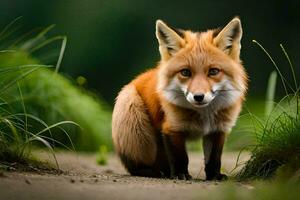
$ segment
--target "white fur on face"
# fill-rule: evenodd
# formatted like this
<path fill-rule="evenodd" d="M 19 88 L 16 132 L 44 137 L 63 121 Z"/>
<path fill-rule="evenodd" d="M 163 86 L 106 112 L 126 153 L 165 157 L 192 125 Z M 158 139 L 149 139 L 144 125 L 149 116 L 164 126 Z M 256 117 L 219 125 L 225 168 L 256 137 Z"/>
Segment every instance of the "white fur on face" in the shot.
<path fill-rule="evenodd" d="M 231 105 L 242 95 L 242 90 L 241 92 L 238 88 L 234 87 L 234 85 L 228 77 L 224 77 L 226 78 L 222 81 L 213 85 L 212 90 L 215 96 L 215 98 L 211 105 L 217 109 L 220 109 L 225 108 Z"/>
<path fill-rule="evenodd" d="M 177 78 L 173 78 L 170 82 L 168 86 L 164 89 L 163 90 L 164 97 L 171 103 L 172 103 L 181 107 L 188 108 L 192 108 L 192 105 L 188 102 L 186 98 L 187 90 L 187 86 L 180 84 Z"/>
<path fill-rule="evenodd" d="M 175 77 L 163 91 L 164 97 L 170 102 L 176 105 L 186 108 L 198 110 L 200 108 L 210 107 L 210 109 L 217 110 L 228 107 L 234 103 L 242 94 L 242 93 L 239 89 L 234 87 L 234 85 L 228 77 L 225 77 L 223 81 L 213 84 L 211 91 L 204 94 L 204 98 L 202 104 L 197 103 L 194 99 L 194 93 L 187 91 L 187 86 L 181 84 Z"/>
<path fill-rule="evenodd" d="M 215 96 L 210 92 L 208 92 L 204 94 L 204 98 L 202 102 L 201 103 L 200 105 L 199 102 L 195 101 L 194 96 L 196 95 L 191 92 L 188 92 L 188 95 L 186 97 L 187 101 L 193 105 L 193 106 L 197 107 L 201 108 L 199 107 L 204 107 L 208 105 L 209 105 L 209 103 L 213 100 Z"/>

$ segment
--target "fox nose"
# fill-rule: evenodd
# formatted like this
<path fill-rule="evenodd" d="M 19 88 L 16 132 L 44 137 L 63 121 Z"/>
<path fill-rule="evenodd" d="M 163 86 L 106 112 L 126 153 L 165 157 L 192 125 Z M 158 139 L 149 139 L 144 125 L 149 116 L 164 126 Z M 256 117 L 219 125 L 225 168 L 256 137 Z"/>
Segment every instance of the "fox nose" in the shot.
<path fill-rule="evenodd" d="M 203 101 L 204 97 L 204 94 L 195 94 L 194 96 L 194 100 L 199 103 Z"/>

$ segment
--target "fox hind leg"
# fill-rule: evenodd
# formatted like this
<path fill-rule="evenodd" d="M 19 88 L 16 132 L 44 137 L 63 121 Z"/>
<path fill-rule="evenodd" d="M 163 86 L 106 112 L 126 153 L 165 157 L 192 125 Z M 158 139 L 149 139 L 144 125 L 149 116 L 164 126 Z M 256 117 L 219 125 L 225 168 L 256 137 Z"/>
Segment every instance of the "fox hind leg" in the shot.
<path fill-rule="evenodd" d="M 122 89 L 117 98 L 113 113 L 112 122 L 112 135 L 115 148 L 123 164 L 130 174 L 138 176 L 157 177 L 161 174 L 153 167 L 155 163 L 157 153 L 156 132 L 152 125 L 148 115 L 143 101 L 136 90 L 135 85 L 127 85 Z"/>
<path fill-rule="evenodd" d="M 158 178 L 163 177 L 163 173 L 152 166 L 148 166 L 144 164 L 140 163 L 138 163 L 124 155 L 120 154 L 119 155 L 122 162 L 125 166 L 127 170 L 131 175 L 135 176 L 152 177 L 156 177 Z"/>

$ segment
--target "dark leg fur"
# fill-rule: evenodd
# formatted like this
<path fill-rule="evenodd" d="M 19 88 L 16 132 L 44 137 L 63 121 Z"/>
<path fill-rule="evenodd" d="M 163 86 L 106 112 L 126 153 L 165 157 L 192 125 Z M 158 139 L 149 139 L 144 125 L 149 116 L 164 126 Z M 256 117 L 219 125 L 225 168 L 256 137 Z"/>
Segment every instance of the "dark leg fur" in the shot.
<path fill-rule="evenodd" d="M 227 176 L 223 174 L 220 173 L 221 163 L 221 157 L 224 143 L 225 139 L 225 134 L 222 132 L 213 132 L 215 133 L 211 133 L 203 138 L 203 146 L 205 158 L 205 164 L 206 180 L 222 180 L 227 178 Z"/>
<path fill-rule="evenodd" d="M 163 135 L 164 149 L 165 147 L 166 156 L 170 167 L 170 178 L 176 178 L 186 180 L 192 179 L 188 172 L 188 156 L 186 151 L 185 142 L 185 138 L 182 136 L 178 134 L 174 135 Z"/>
<path fill-rule="evenodd" d="M 122 154 L 119 154 L 121 160 L 123 164 L 129 173 L 134 176 L 152 177 L 156 177 L 159 178 L 163 177 L 163 175 L 161 171 L 155 169 L 154 167 L 148 166 L 144 164 L 137 163 L 126 156 Z"/>
<path fill-rule="evenodd" d="M 188 157 L 186 152 L 185 143 L 185 138 L 179 135 L 173 135 L 171 136 L 167 135 L 163 135 L 163 137 L 157 140 L 158 150 L 156 160 L 153 166 L 148 166 L 144 164 L 135 162 L 127 156 L 120 154 L 119 155 L 122 162 L 125 167 L 130 174 L 136 176 L 152 177 L 161 178 L 176 178 L 185 180 L 192 179 L 188 172 Z"/>

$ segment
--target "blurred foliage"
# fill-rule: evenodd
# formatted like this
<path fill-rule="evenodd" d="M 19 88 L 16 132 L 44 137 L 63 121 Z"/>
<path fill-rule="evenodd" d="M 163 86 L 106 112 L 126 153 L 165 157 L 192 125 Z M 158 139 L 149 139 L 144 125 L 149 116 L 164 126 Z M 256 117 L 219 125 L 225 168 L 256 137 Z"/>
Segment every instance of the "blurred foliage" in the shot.
<path fill-rule="evenodd" d="M 72 148 L 71 142 L 73 142 L 76 150 L 97 150 L 100 144 L 106 144 L 111 150 L 110 128 L 111 112 L 109 106 L 100 99 L 91 93 L 77 87 L 72 82 L 61 75 L 56 73 L 52 70 L 45 68 L 40 68 L 29 73 L 26 77 L 19 81 L 19 89 L 16 84 L 6 90 L 4 94 L 1 94 L 2 99 L 8 104 L 13 114 L 24 112 L 23 107 L 23 103 L 27 114 L 30 114 L 42 120 L 48 124 L 53 124 L 65 120 L 73 121 L 79 124 L 80 128 L 72 125 L 64 125 L 62 129 L 54 129 L 49 136 L 50 141 L 57 146 L 65 145 Z M 0 54 L 0 68 L 12 67 L 30 64 L 39 63 L 37 60 L 31 58 L 27 52 L 23 51 L 15 51 Z M 31 68 L 18 70 L 17 68 L 6 74 L 1 74 L 1 81 L 2 87 L 6 85 L 8 81 L 6 81 L 25 73 Z M 31 132 L 36 132 L 42 127 L 41 123 L 28 122 Z M 22 94 L 22 100 L 19 94 L 20 90 Z"/>
<path fill-rule="evenodd" d="M 97 155 L 97 160 L 96 158 L 97 164 L 101 165 L 105 165 L 107 164 L 108 150 L 106 146 L 105 145 L 101 145 L 99 148 Z"/>
<path fill-rule="evenodd" d="M 279 66 L 287 64 L 281 52 L 276 50 L 277 44 L 284 43 L 295 63 L 300 63 L 300 57 L 297 56 L 300 30 L 298 24 L 300 13 L 298 9 L 300 3 L 296 1 L 282 1 L 276 0 L 271 3 L 267 1 L 240 1 L 234 0 L 230 2 L 224 0 L 216 1 L 205 0 L 201 1 L 189 0 L 185 1 L 171 0 L 162 1 L 114 0 L 91 0 L 87 1 L 73 0 L 60 1 L 56 0 L 46 2 L 37 0 L 1 0 L 0 5 L 0 24 L 4 24 L 19 16 L 23 16 L 19 23 L 13 29 L 9 35 L 18 35 L 25 30 L 39 31 L 39 27 L 55 23 L 57 27 L 53 33 L 63 33 L 68 36 L 68 43 L 62 65 L 61 71 L 75 79 L 79 87 L 92 89 L 97 95 L 106 100 L 111 105 L 121 87 L 146 69 L 155 66 L 159 59 L 158 45 L 155 36 L 155 19 L 161 19 L 174 27 L 199 31 L 223 26 L 233 17 L 237 15 L 241 17 L 243 28 L 242 50 L 241 57 L 250 77 L 250 98 L 248 98 L 237 124 L 227 141 L 226 149 L 240 149 L 256 141 L 251 131 L 256 125 L 252 123 L 251 114 L 260 116 L 264 111 L 264 96 L 267 83 L 267 77 L 273 68 L 263 54 L 252 43 L 252 38 L 264 42 L 265 46 L 272 50 L 272 54 L 277 61 Z M 39 63 L 50 64 L 57 60 L 57 45 L 53 44 L 30 53 L 34 57 L 39 58 Z M 288 67 L 281 70 L 288 80 L 291 76 Z M 276 89 L 278 95 L 283 93 L 282 85 L 278 85 Z M 198 149 L 201 145 L 197 141 L 191 149 Z M 96 119 L 96 112 L 90 112 L 91 118 Z M 4 40 L 9 42 L 18 37 L 12 37 Z M 75 118 L 75 109 L 67 108 L 73 111 L 71 116 Z M 299 68 L 295 68 L 296 76 L 299 77 Z M 66 106 L 58 106 L 57 110 L 62 110 Z M 96 132 L 97 127 L 88 132 Z M 101 127 L 101 123 L 92 122 Z M 107 142 L 110 136 L 106 134 Z M 74 98 L 74 102 L 80 98 Z M 29 37 L 33 33 L 28 33 Z"/>
<path fill-rule="evenodd" d="M 223 200 L 254 200 L 252 199 L 259 200 L 281 200 L 283 199 L 288 200 L 292 200 L 299 199 L 300 195 L 299 196 L 300 183 L 292 181 L 287 182 L 285 181 L 273 181 L 265 182 L 255 182 L 250 184 L 248 183 L 243 183 L 239 184 L 230 182 L 225 183 L 213 189 L 209 192 L 201 193 L 195 193 L 195 199 L 200 199 Z"/>
<path fill-rule="evenodd" d="M 87 1 L 75 0 L 67 0 L 63 1 L 57 0 L 48 1 L 32 0 L 1 0 L 0 5 L 0 23 L 4 24 L 19 16 L 23 16 L 22 22 L 23 26 L 19 26 L 17 30 L 30 29 L 51 24 L 57 24 L 56 32 L 63 33 L 68 36 L 68 44 L 62 66 L 62 71 L 76 78 L 81 75 L 87 79 L 87 87 L 97 90 L 111 104 L 122 86 L 127 83 L 139 73 L 150 67 L 154 67 L 159 60 L 158 46 L 155 36 L 155 19 L 162 19 L 172 26 L 185 29 L 202 30 L 224 26 L 232 17 L 239 15 L 242 21 L 244 33 L 242 41 L 242 59 L 251 79 L 250 88 L 250 95 L 264 95 L 268 76 L 273 69 L 272 65 L 266 60 L 263 54 L 252 43 L 252 38 L 263 42 L 268 49 L 272 49 L 272 55 L 279 60 L 279 66 L 285 65 L 286 61 L 279 50 L 276 50 L 277 44 L 283 43 L 296 63 L 300 63 L 300 58 L 297 54 L 298 50 L 300 29 L 299 22 L 300 14 L 298 10 L 300 2 L 296 1 L 246 1 L 234 0 L 229 2 L 224 0 L 215 1 L 205 0 L 200 1 L 192 0 L 181 1 L 177 0 L 156 1 L 126 0 L 91 0 Z M 42 59 L 42 63 L 48 64 L 49 54 Z M 283 73 L 289 78 L 288 68 L 284 68 Z M 278 95 L 282 94 L 282 86 L 278 85 Z M 300 72 L 298 67 L 295 72 L 299 78 Z"/>

